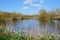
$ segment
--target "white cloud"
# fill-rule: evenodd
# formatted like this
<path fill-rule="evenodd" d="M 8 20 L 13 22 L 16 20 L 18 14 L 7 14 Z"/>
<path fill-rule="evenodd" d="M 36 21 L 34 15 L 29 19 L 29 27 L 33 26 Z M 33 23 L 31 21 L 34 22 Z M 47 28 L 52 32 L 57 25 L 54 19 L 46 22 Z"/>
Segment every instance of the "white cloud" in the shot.
<path fill-rule="evenodd" d="M 36 7 L 42 7 L 42 4 L 41 3 L 44 3 L 44 0 L 26 0 L 24 2 L 24 4 L 26 4 Z M 36 3 L 37 4 L 34 3 L 35 1 Z M 40 1 L 40 3 L 38 2 Z M 25 7 L 24 9 L 26 9 Z"/>
<path fill-rule="evenodd" d="M 42 5 L 40 4 L 31 4 L 32 6 L 37 7 L 42 7 Z"/>
<path fill-rule="evenodd" d="M 23 10 L 29 9 L 28 8 L 28 7 L 24 7 Z"/>
<path fill-rule="evenodd" d="M 30 4 L 34 2 L 36 0 L 25 0 L 24 3 L 25 4 Z"/>
<path fill-rule="evenodd" d="M 44 3 L 44 0 L 40 0 L 40 3 Z"/>

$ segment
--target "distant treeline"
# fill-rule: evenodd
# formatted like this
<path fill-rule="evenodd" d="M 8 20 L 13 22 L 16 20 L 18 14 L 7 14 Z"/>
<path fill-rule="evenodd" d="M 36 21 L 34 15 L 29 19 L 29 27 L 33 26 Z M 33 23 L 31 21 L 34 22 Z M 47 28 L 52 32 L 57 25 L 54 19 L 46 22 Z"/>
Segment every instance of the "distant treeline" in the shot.
<path fill-rule="evenodd" d="M 0 11 L 0 20 L 1 20 L 5 19 L 3 20 L 8 19 L 10 18 L 11 19 L 20 19 L 24 16 L 20 13 L 12 12 L 13 13 L 7 12 Z"/>
<path fill-rule="evenodd" d="M 13 20 L 24 19 L 29 19 L 34 18 L 39 15 L 24 15 L 21 13 L 12 12 L 8 12 L 0 11 L 0 21 L 7 20 Z"/>
<path fill-rule="evenodd" d="M 33 20 L 33 18 L 44 19 L 60 19 L 60 9 L 50 10 L 52 11 L 47 11 L 43 9 L 41 9 L 38 15 L 23 15 L 22 13 L 10 12 L 6 12 L 0 11 L 0 20 L 5 20 L 9 19 L 13 20 L 20 19 L 28 19 L 32 18 Z"/>
<path fill-rule="evenodd" d="M 39 18 L 42 19 L 55 19 L 53 20 L 57 19 L 55 20 L 60 20 L 60 9 L 56 9 L 49 11 L 47 11 L 43 9 L 41 11 L 40 9 L 39 15 L 40 13 Z"/>

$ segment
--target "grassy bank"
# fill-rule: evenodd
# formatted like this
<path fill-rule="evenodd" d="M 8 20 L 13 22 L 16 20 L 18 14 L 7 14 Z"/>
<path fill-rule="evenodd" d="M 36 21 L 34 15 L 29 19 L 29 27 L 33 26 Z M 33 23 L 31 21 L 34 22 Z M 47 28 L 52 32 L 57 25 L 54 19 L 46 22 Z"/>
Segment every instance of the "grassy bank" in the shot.
<path fill-rule="evenodd" d="M 13 31 L 11 32 L 3 28 L 0 28 L 0 40 L 58 40 L 57 37 L 53 34 L 44 34 L 46 35 L 40 34 L 40 36 L 36 38 L 35 38 L 29 35 L 26 35 L 22 33 L 24 32 L 17 31 Z"/>

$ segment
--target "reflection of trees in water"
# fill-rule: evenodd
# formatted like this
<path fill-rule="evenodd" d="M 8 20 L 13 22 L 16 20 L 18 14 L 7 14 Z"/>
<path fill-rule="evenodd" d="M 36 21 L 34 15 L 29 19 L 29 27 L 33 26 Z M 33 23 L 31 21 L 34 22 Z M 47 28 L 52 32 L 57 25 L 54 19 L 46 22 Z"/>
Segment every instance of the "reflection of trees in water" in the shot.
<path fill-rule="evenodd" d="M 15 25 L 22 20 L 13 20 L 13 24 Z"/>
<path fill-rule="evenodd" d="M 14 24 L 14 26 L 23 21 L 24 20 L 8 20 L 10 21 L 6 21 L 6 23 L 10 23 L 11 25 L 11 22 L 13 26 Z"/>
<path fill-rule="evenodd" d="M 56 20 L 50 20 L 49 22 L 49 26 L 52 27 L 53 30 L 52 31 L 57 34 L 60 34 L 60 21 Z"/>
<path fill-rule="evenodd" d="M 60 21 L 58 21 L 58 26 L 60 29 Z"/>
<path fill-rule="evenodd" d="M 48 20 L 39 20 L 41 27 L 45 27 L 48 23 Z"/>
<path fill-rule="evenodd" d="M 56 21 L 55 20 L 41 20 L 39 21 L 40 22 L 40 26 L 45 28 L 43 30 L 45 30 L 46 27 L 46 30 L 48 30 L 48 32 L 50 32 L 50 33 L 57 33 L 57 30 L 59 30 L 60 31 L 60 30 L 57 25 L 59 24 L 59 27 L 60 27 L 60 22 L 59 23 Z M 58 23 L 58 24 L 57 23 Z"/>
<path fill-rule="evenodd" d="M 15 26 L 18 22 L 18 20 L 7 20 L 5 21 L 6 23 L 6 27 L 5 28 L 11 31 L 13 30 Z"/>
<path fill-rule="evenodd" d="M 60 21 L 58 21 L 57 28 L 58 26 L 57 31 L 60 35 Z"/>
<path fill-rule="evenodd" d="M 57 26 L 56 28 L 57 25 L 56 20 L 49 20 L 49 28 L 52 28 L 50 29 L 51 33 L 52 33 L 56 34 L 57 32 Z"/>
<path fill-rule="evenodd" d="M 23 21 L 24 20 L 14 20 L 13 22 L 14 26 L 14 30 L 20 30 L 20 26 L 23 30 L 22 26 L 23 24 L 22 25 Z"/>
<path fill-rule="evenodd" d="M 54 27 L 55 25 L 55 24 L 54 20 L 49 20 L 49 26 Z"/>
<path fill-rule="evenodd" d="M 6 26 L 6 22 L 4 20 L 0 20 L 0 25 L 5 26 Z"/>
<path fill-rule="evenodd" d="M 41 26 L 45 27 L 47 25 L 53 27 L 55 26 L 55 24 L 54 20 L 39 20 Z"/>

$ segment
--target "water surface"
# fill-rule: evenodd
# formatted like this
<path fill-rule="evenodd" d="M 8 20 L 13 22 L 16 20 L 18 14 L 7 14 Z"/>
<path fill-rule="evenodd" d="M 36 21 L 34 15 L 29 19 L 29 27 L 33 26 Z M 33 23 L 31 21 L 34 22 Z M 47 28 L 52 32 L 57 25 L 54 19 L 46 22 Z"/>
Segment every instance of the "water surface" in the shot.
<path fill-rule="evenodd" d="M 34 19 L 31 19 L 27 20 L 19 20 L 12 22 L 14 21 L 7 21 L 6 24 L 6 29 L 10 30 L 11 32 L 13 30 L 22 31 L 26 34 L 28 35 L 32 35 L 37 36 L 41 33 L 45 34 L 46 32 L 50 33 L 54 33 L 55 35 L 60 34 L 60 21 L 56 20 L 38 20 Z"/>

